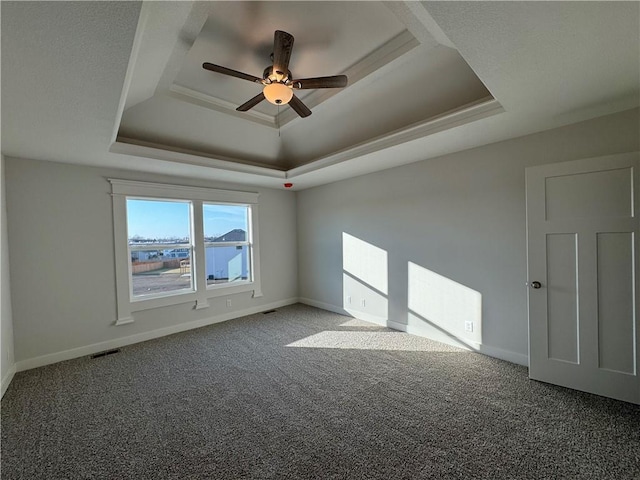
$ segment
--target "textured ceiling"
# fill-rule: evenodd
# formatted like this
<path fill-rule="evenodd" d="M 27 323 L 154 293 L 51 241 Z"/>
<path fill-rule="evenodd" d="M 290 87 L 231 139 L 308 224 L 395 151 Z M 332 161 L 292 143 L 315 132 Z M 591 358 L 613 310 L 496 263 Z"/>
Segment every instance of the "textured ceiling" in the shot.
<path fill-rule="evenodd" d="M 638 107 L 640 85 L 640 3 L 634 2 L 112 2 L 0 2 L 2 29 L 2 153 L 8 156 L 113 167 L 278 187 L 286 179 L 303 188 Z M 268 61 L 274 29 L 285 29 L 296 37 L 290 69 L 298 76 L 349 74 L 350 86 L 338 91 L 303 92 L 314 114 L 302 120 L 289 110 L 266 104 L 248 114 L 237 113 L 234 107 L 257 93 L 255 84 L 200 70 L 204 60 L 260 76 Z"/>

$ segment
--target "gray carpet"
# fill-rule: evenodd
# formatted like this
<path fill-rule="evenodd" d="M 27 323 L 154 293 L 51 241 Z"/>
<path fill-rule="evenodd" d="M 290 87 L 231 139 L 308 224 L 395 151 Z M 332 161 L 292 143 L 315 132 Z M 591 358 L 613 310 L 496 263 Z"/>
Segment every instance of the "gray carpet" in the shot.
<path fill-rule="evenodd" d="M 124 348 L 120 353 L 96 359 L 82 358 L 17 374 L 2 401 L 2 479 L 451 479 L 640 479 L 640 407 L 528 380 L 526 368 L 297 304 L 266 315 L 260 314 Z"/>

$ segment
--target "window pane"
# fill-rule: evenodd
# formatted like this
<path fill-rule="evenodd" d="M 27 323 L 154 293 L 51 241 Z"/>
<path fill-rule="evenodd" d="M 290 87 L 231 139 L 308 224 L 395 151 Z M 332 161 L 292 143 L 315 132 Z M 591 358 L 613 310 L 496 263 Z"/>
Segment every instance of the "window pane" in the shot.
<path fill-rule="evenodd" d="M 208 246 L 206 249 L 206 265 L 207 285 L 227 284 L 227 283 L 250 280 L 250 274 L 249 247 L 245 245 L 243 246 Z"/>
<path fill-rule="evenodd" d="M 247 241 L 248 223 L 248 207 L 240 205 L 227 205 L 205 204 L 203 207 L 205 242 L 238 242 Z"/>
<path fill-rule="evenodd" d="M 189 249 L 185 249 L 184 258 L 173 258 L 162 254 L 168 250 L 155 249 L 147 250 L 131 251 L 132 292 L 134 297 L 176 292 L 181 290 L 192 291 L 192 280 Z"/>
<path fill-rule="evenodd" d="M 128 240 L 130 253 L 132 293 L 134 297 L 168 294 L 183 290 L 192 291 L 193 287 L 191 263 L 192 251 L 190 233 L 190 203 L 182 201 L 170 201 L 127 199 Z"/>

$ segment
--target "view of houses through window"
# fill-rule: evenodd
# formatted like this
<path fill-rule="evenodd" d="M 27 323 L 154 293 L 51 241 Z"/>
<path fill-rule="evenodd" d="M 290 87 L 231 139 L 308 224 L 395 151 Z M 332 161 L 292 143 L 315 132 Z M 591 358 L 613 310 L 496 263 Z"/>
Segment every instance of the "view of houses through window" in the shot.
<path fill-rule="evenodd" d="M 127 226 L 130 263 L 130 276 L 131 294 L 133 298 L 154 297 L 195 291 L 196 280 L 194 276 L 194 249 L 198 241 L 203 241 L 205 249 L 205 270 L 207 286 L 234 283 L 251 280 L 249 230 L 249 206 L 203 203 L 202 212 L 204 238 L 194 239 L 192 202 L 183 200 L 164 200 L 128 197 L 127 202 Z"/>
<path fill-rule="evenodd" d="M 204 237 L 206 256 L 206 271 L 207 285 L 250 280 L 250 254 L 248 233 L 249 229 L 249 209 L 245 206 L 231 205 L 203 204 Z M 225 229 L 234 227 L 221 235 L 219 232 L 221 225 L 227 225 Z"/>

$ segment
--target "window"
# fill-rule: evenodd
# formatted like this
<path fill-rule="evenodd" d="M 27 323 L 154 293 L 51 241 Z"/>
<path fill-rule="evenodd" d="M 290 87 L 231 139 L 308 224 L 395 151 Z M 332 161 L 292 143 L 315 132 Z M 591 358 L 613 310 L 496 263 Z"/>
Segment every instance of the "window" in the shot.
<path fill-rule="evenodd" d="M 206 254 L 206 271 L 207 283 L 208 287 L 238 282 L 251 281 L 251 257 L 249 237 L 250 211 L 249 206 L 239 205 L 204 204 L 203 209 L 205 250 Z"/>
<path fill-rule="evenodd" d="M 191 202 L 176 200 L 164 200 L 133 198 L 126 198 L 128 243 L 130 263 L 130 282 L 132 300 L 141 299 L 157 296 L 194 291 L 194 283 L 190 263 L 193 256 Z"/>
<path fill-rule="evenodd" d="M 118 314 L 117 325 L 133 322 L 133 313 L 137 311 L 182 303 L 193 302 L 196 309 L 207 308 L 209 298 L 243 292 L 252 291 L 254 297 L 261 297 L 257 221 L 257 193 L 231 191 L 111 179 L 113 204 Z"/>

